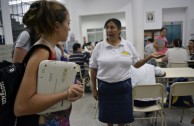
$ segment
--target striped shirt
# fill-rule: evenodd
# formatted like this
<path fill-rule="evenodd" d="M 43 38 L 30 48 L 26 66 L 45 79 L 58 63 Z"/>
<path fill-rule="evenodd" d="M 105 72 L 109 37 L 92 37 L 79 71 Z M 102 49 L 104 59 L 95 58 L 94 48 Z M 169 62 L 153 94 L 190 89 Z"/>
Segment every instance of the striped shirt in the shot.
<path fill-rule="evenodd" d="M 79 65 L 80 65 L 82 76 L 86 75 L 85 74 L 85 70 L 84 63 L 88 63 L 87 64 L 89 63 L 89 58 L 91 58 L 86 55 L 82 53 L 80 53 L 74 52 L 71 56 L 70 54 L 69 61 L 70 62 L 74 62 Z"/>

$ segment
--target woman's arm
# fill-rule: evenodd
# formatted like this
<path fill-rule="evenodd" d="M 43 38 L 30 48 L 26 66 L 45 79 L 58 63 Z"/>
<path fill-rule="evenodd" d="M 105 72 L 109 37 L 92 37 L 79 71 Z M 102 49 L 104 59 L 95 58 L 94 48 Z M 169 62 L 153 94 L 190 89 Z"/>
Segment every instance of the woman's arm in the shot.
<path fill-rule="evenodd" d="M 97 82 L 96 78 L 97 74 L 97 70 L 93 68 L 90 68 L 90 72 L 89 70 L 91 79 L 92 87 L 92 92 L 95 99 L 98 100 L 98 94 L 97 91 L 98 93 L 97 89 L 96 80 Z"/>
<path fill-rule="evenodd" d="M 145 58 L 138 61 L 134 64 L 134 67 L 137 68 L 141 67 L 143 65 L 149 60 L 152 58 L 157 58 L 162 55 L 157 52 L 155 52 L 151 54 L 146 57 Z"/>
<path fill-rule="evenodd" d="M 19 62 L 17 63 L 22 63 L 23 60 L 27 53 L 27 50 L 24 49 L 19 47 L 16 47 L 14 50 L 14 52 L 12 62 L 14 63 Z"/>

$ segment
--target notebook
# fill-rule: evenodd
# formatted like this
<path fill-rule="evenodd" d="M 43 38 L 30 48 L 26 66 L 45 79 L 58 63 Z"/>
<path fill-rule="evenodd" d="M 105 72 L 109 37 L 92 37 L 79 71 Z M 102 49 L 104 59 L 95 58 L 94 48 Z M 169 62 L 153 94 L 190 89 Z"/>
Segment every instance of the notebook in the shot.
<path fill-rule="evenodd" d="M 57 61 L 49 60 L 45 60 L 40 63 L 38 71 L 37 89 L 37 93 L 40 94 L 53 94 L 67 90 L 70 85 L 74 84 L 75 78 L 77 71 L 77 66 L 75 63 L 71 62 Z M 38 114 L 44 114 L 58 111 L 65 110 L 69 108 L 71 104 L 72 103 L 66 100 L 63 100 L 54 105 L 50 108 Z"/>

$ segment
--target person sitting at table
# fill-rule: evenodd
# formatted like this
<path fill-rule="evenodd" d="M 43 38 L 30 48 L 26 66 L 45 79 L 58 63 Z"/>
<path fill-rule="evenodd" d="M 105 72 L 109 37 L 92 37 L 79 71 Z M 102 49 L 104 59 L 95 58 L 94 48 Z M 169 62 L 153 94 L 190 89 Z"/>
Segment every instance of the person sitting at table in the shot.
<path fill-rule="evenodd" d="M 187 50 L 190 56 L 190 60 L 194 60 L 194 40 L 192 39 L 190 40 L 189 41 L 189 42 Z"/>
<path fill-rule="evenodd" d="M 75 43 L 73 46 L 73 54 L 69 56 L 69 62 L 74 62 L 79 65 L 81 69 L 81 73 L 82 77 L 88 77 L 88 74 L 85 69 L 84 63 L 85 63 L 89 64 L 89 60 L 90 56 L 89 56 L 84 53 L 82 53 L 82 51 L 81 44 L 79 43 Z M 76 78 L 80 81 L 82 81 L 80 77 L 80 73 L 79 72 L 76 76 Z"/>
<path fill-rule="evenodd" d="M 163 63 L 164 62 L 168 62 L 168 63 L 167 67 L 169 64 L 169 63 L 178 62 L 182 62 L 180 63 L 185 62 L 189 59 L 189 54 L 187 52 L 183 47 L 182 49 L 182 41 L 179 39 L 174 39 L 172 43 L 173 48 L 167 50 L 167 52 L 165 54 L 166 56 L 162 58 Z"/>
<path fill-rule="evenodd" d="M 155 76 L 159 76 L 162 77 L 166 75 L 165 71 L 160 68 L 161 67 L 156 67 L 152 65 L 148 64 L 145 64 L 139 68 L 136 68 L 132 66 L 132 73 L 131 71 L 132 75 L 131 77 L 132 81 L 132 86 L 139 85 L 154 84 L 152 85 L 156 84 L 156 81 Z M 157 99 L 145 98 L 147 99 L 142 99 L 134 100 L 134 105 L 138 107 L 142 107 L 154 105 L 156 103 Z M 152 115 L 152 113 L 150 112 L 146 112 L 145 115 L 147 117 Z"/>
<path fill-rule="evenodd" d="M 148 38 L 146 42 L 146 44 L 144 52 L 145 56 L 147 56 L 154 52 L 155 52 L 155 50 L 153 46 L 153 41 L 155 41 L 151 38 Z M 156 66 L 157 64 L 157 63 L 155 59 L 151 59 L 146 63 Z"/>

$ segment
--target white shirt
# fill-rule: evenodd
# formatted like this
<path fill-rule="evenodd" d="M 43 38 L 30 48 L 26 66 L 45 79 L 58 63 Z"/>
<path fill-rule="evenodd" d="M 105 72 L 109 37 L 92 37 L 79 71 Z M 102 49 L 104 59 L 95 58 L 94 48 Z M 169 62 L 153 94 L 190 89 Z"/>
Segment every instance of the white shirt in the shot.
<path fill-rule="evenodd" d="M 130 41 L 129 41 L 122 39 L 119 45 L 115 47 L 111 45 L 106 41 L 98 43 L 95 47 L 92 53 L 92 55 L 90 59 L 89 67 L 97 69 L 97 78 L 106 82 L 112 83 L 113 82 L 117 82 L 126 80 L 129 78 L 131 78 L 131 73 L 130 71 L 131 65 L 136 63 L 140 58 L 135 48 Z"/>
<path fill-rule="evenodd" d="M 181 48 L 177 47 L 173 47 L 175 48 L 168 49 L 166 53 L 167 59 L 169 63 L 172 62 L 185 62 L 189 59 L 189 55 L 187 51 L 186 50 L 186 49 Z"/>
<path fill-rule="evenodd" d="M 164 71 L 159 67 L 156 67 L 152 65 L 148 64 L 145 64 L 139 68 L 136 68 L 132 66 L 131 69 L 132 76 L 131 77 L 132 82 L 132 86 L 139 85 L 154 84 L 156 84 L 155 76 L 160 76 L 164 75 Z M 146 98 L 144 99 L 139 99 L 137 100 L 147 101 L 151 100 L 155 100 L 157 99 Z"/>
<path fill-rule="evenodd" d="M 131 75 L 132 82 L 132 86 L 139 85 L 150 84 L 154 84 L 156 83 L 155 76 L 160 76 L 164 75 L 164 69 L 163 71 L 160 67 L 156 67 L 152 65 L 148 64 L 145 64 L 139 68 L 136 68 L 132 66 L 131 68 L 132 76 Z"/>
<path fill-rule="evenodd" d="M 15 47 L 19 47 L 26 50 L 27 51 L 29 51 L 31 46 L 30 43 L 31 42 L 30 38 L 30 34 L 26 31 L 25 30 L 21 32 L 18 37 L 15 44 L 16 44 Z"/>
<path fill-rule="evenodd" d="M 153 43 L 150 43 L 146 45 L 145 48 L 145 54 L 148 55 L 149 55 L 154 52 L 154 50 Z"/>

